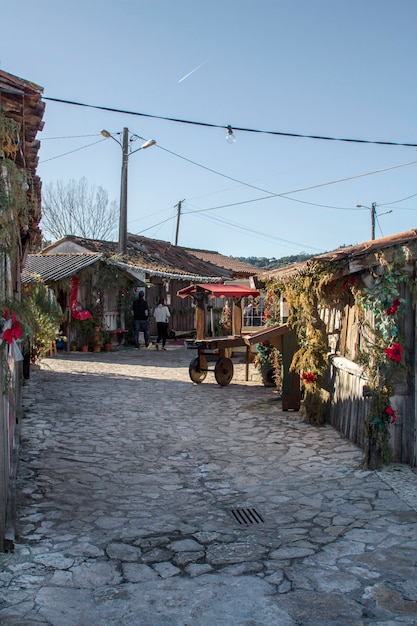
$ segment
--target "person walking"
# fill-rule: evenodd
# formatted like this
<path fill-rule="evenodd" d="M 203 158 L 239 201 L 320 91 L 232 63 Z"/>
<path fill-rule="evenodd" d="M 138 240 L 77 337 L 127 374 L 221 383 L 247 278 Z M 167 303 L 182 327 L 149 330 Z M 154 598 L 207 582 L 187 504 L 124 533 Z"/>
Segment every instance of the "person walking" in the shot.
<path fill-rule="evenodd" d="M 162 341 L 162 350 L 166 350 L 165 346 L 168 335 L 168 329 L 170 314 L 169 308 L 167 307 L 163 298 L 160 298 L 157 305 L 154 310 L 154 316 L 157 326 L 158 335 L 156 343 L 156 350 L 159 350 L 159 342 Z"/>
<path fill-rule="evenodd" d="M 144 297 L 144 292 L 140 291 L 137 299 L 133 303 L 134 331 L 134 340 L 136 349 L 140 349 L 140 343 L 139 338 L 140 332 L 143 332 L 145 344 L 147 348 L 149 345 L 149 336 L 148 331 L 149 309 L 148 304 Z"/>

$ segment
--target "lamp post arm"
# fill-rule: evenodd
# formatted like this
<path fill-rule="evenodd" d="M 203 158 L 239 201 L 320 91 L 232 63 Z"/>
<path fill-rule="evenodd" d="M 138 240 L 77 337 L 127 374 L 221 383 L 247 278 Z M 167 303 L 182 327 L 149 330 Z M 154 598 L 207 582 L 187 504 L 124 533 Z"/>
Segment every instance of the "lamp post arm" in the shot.
<path fill-rule="evenodd" d="M 108 131 L 103 129 L 102 131 L 101 129 L 101 135 L 105 137 L 106 138 L 110 138 L 116 142 L 121 147 L 122 147 L 122 143 L 117 139 Z"/>
<path fill-rule="evenodd" d="M 154 140 L 148 140 L 135 150 L 131 151 L 129 154 L 129 156 L 141 150 L 146 149 L 156 144 L 156 141 Z"/>

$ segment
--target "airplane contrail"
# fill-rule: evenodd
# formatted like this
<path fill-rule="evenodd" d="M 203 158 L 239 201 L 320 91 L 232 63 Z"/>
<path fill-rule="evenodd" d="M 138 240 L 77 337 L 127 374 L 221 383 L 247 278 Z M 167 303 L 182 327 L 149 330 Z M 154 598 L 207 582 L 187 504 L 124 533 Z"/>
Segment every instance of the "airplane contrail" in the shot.
<path fill-rule="evenodd" d="M 184 76 L 179 80 L 178 79 L 178 83 L 182 82 L 184 80 L 194 73 L 198 70 L 208 62 L 208 60 L 200 64 Z"/>

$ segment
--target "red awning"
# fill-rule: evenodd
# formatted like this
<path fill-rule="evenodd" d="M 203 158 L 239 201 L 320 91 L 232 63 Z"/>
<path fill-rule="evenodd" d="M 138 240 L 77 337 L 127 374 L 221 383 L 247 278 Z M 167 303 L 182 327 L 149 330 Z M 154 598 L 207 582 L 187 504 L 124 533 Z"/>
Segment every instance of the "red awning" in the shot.
<path fill-rule="evenodd" d="M 225 284 L 225 285 L 217 283 L 218 284 L 194 284 L 178 291 L 177 295 L 183 298 L 187 296 L 193 296 L 197 293 L 204 293 L 213 298 L 215 297 L 219 298 L 236 297 L 246 297 L 251 296 L 255 297 L 259 296 L 259 291 L 243 285 L 235 284 Z"/>

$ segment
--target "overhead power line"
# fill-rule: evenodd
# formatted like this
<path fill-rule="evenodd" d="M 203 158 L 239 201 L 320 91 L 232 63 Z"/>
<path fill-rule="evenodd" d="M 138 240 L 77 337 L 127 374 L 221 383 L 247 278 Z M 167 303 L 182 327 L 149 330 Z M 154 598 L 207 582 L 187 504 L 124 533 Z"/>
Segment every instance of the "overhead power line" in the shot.
<path fill-rule="evenodd" d="M 92 146 L 107 140 L 103 138 L 95 142 L 89 144 L 72 150 L 56 156 L 40 161 L 40 163 L 44 163 L 65 156 Z"/>
<path fill-rule="evenodd" d="M 316 252 L 322 252 L 320 248 L 315 247 L 279 237 L 253 229 L 252 227 L 246 227 L 244 226 L 223 218 L 207 215 L 197 215 L 198 218 L 201 218 L 219 223 L 226 227 L 238 232 L 249 232 L 253 237 L 264 240 L 270 240 L 292 245 L 301 248 L 308 248 Z"/>
<path fill-rule="evenodd" d="M 96 132 L 95 134 L 79 135 L 64 136 L 58 137 L 43 137 L 42 136 L 41 141 L 53 140 L 57 140 L 57 139 L 61 140 L 66 139 L 74 139 L 90 137 L 95 137 L 99 135 Z"/>
<path fill-rule="evenodd" d="M 212 207 L 195 211 L 186 212 L 185 214 L 190 213 L 210 211 L 220 209 L 231 207 L 243 204 L 247 204 L 274 198 L 281 197 L 287 200 L 294 200 L 299 202 L 303 202 L 287 196 L 288 195 L 331 185 L 352 180 L 358 178 L 384 172 L 406 166 L 410 165 L 417 164 L 417 161 L 410 162 L 362 174 L 346 178 L 319 184 L 286 192 L 272 194 L 265 196 L 229 204 Z M 358 207 L 349 209 L 342 207 L 325 207 L 328 208 L 332 208 L 340 210 L 364 210 Z M 317 205 L 321 207 L 325 205 Z"/>
<path fill-rule="evenodd" d="M 311 135 L 279 131 L 265 130 L 233 126 L 229 124 L 223 125 L 217 124 L 156 115 L 104 106 L 96 105 L 74 101 L 44 96 L 43 99 L 54 102 L 82 107 L 92 108 L 117 113 L 150 118 L 197 126 L 222 129 L 243 132 L 256 133 L 287 137 L 298 138 L 354 143 L 384 145 L 391 146 L 417 147 L 417 143 L 407 143 L 393 142 L 381 140 L 375 140 L 331 137 L 329 136 Z"/>
<path fill-rule="evenodd" d="M 281 197 L 294 202 L 325 208 L 340 210 L 363 210 L 358 208 L 346 207 L 339 207 L 309 202 L 294 198 L 288 196 L 297 193 L 352 180 L 416 164 L 417 160 L 373 171 L 315 185 L 286 192 L 276 193 L 240 180 L 208 167 L 161 146 L 157 144 L 157 148 L 165 152 L 192 164 L 200 168 L 244 186 L 269 194 L 270 195 L 227 205 L 223 205 L 206 209 L 201 209 L 201 211 L 208 211 L 233 206 L 265 200 L 269 198 L 274 198 Z M 100 143 L 107 139 L 100 139 L 100 140 L 41 161 L 40 163 L 44 163 L 76 152 Z M 393 202 L 400 202 L 413 197 L 417 194 Z M 97 136 L 95 135 L 85 135 L 85 137 L 90 136 Z"/>
<path fill-rule="evenodd" d="M 413 198 L 417 196 L 417 194 L 413 194 L 404 198 L 386 203 L 381 204 L 380 202 L 379 205 L 380 206 L 388 206 L 394 204 L 400 203 L 409 199 Z"/>
<path fill-rule="evenodd" d="M 400 168 L 417 164 L 417 160 L 392 166 L 378 170 L 355 175 L 348 177 L 315 185 L 308 187 L 286 192 L 276 193 L 240 180 L 203 165 L 197 162 L 165 148 L 158 144 L 157 148 L 200 168 L 247 187 L 269 194 L 268 196 L 242 202 L 243 205 L 246 202 L 255 202 L 259 200 L 263 200 L 270 198 L 283 197 L 288 200 L 309 205 L 339 210 L 359 210 L 351 207 L 337 207 L 313 203 L 289 197 L 289 195 L 344 182 Z M 227 206 L 235 206 L 236 202 L 232 205 L 224 205 Z M 218 208 L 225 208 L 223 206 Z"/>
<path fill-rule="evenodd" d="M 339 210 L 364 211 L 368 209 L 361 207 L 337 207 L 317 204 L 299 200 L 287 196 L 291 194 L 307 190 L 338 183 L 375 174 L 410 165 L 416 164 L 417 160 L 410 162 L 358 175 L 344 179 L 340 179 L 335 181 L 331 181 L 310 187 L 277 194 L 270 192 L 270 195 L 233 203 L 211 207 L 203 209 L 197 209 L 183 212 L 184 215 L 193 214 L 199 214 L 211 211 L 238 206 L 244 204 L 248 204 L 273 198 L 281 197 L 287 200 L 291 200 L 311 205 Z M 142 233 L 151 230 L 156 227 L 173 220 L 176 216 L 172 216 L 140 231 Z M 240 184 L 244 185 L 246 184 L 236 179 L 232 179 Z M 185 158 L 167 150 L 166 151 L 181 158 Z M 221 173 L 210 170 L 212 172 L 223 176 Z M 231 179 L 229 176 L 224 175 L 224 177 Z M 198 166 L 199 163 L 191 162 Z M 205 169 L 209 169 L 204 166 L 200 166 Z M 248 184 L 249 188 L 253 186 Z M 188 158 L 184 160 L 190 161 Z"/>

